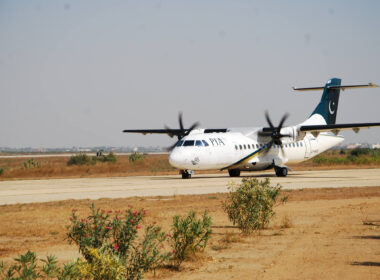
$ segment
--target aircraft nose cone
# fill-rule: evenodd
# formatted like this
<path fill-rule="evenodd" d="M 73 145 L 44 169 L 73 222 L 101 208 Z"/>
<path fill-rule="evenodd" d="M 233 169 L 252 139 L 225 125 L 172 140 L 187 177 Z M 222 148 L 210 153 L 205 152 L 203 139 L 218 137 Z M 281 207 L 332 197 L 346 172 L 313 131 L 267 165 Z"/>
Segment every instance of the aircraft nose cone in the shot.
<path fill-rule="evenodd" d="M 173 166 L 177 168 L 181 168 L 182 159 L 181 158 L 179 154 L 176 150 L 174 150 L 170 153 L 169 158 L 169 163 Z"/>

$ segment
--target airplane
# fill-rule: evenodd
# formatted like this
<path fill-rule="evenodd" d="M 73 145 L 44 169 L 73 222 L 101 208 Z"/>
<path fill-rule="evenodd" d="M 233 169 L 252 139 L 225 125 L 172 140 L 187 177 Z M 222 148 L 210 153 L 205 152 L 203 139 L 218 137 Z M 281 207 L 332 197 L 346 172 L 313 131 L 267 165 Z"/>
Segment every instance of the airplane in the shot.
<path fill-rule="evenodd" d="M 194 170 L 228 170 L 230 177 L 239 177 L 242 171 L 253 171 L 273 169 L 278 177 L 286 177 L 291 170 L 286 164 L 305 161 L 335 146 L 344 141 L 343 136 L 339 135 L 339 131 L 351 129 L 358 134 L 359 129 L 380 126 L 380 123 L 350 123 L 336 124 L 336 120 L 340 90 L 363 88 L 372 88 L 380 86 L 371 83 L 359 85 L 341 85 L 341 78 L 332 78 L 322 87 L 310 87 L 302 88 L 292 87 L 297 91 L 323 91 L 321 100 L 309 117 L 302 123 L 291 126 L 283 126 L 289 114 L 284 114 L 277 127 L 273 124 L 267 111 L 264 115 L 269 126 L 265 127 L 233 128 L 198 128 L 199 123 L 194 123 L 190 128 L 184 129 L 181 112 L 179 116 L 179 129 L 172 129 L 168 127 L 164 129 L 132 129 L 122 130 L 126 133 L 157 134 L 166 134 L 171 137 L 175 136 L 179 139 L 169 148 L 169 163 L 180 171 L 183 179 L 189 179 L 194 174 Z"/>

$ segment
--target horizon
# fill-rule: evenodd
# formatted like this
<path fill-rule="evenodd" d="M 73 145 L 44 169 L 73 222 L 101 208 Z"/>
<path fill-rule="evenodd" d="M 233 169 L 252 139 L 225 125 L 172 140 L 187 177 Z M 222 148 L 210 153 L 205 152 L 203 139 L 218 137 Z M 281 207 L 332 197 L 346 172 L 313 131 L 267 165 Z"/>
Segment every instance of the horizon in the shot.
<path fill-rule="evenodd" d="M 0 91 L 2 99 L 0 106 L 0 119 L 4 122 L 0 136 L 0 146 L 26 147 L 95 146 L 169 146 L 175 141 L 165 135 L 135 135 L 122 133 L 123 129 L 178 128 L 178 111 L 183 111 L 185 127 L 199 120 L 203 128 L 249 127 L 266 126 L 264 112 L 268 110 L 273 122 L 277 123 L 286 112 L 291 113 L 285 125 L 300 123 L 308 117 L 319 101 L 322 93 L 295 93 L 291 86 L 303 87 L 322 86 L 331 78 L 340 77 L 343 84 L 380 83 L 380 57 L 378 53 L 380 39 L 377 28 L 380 24 L 380 1 L 321 1 L 315 2 L 293 1 L 221 1 L 215 2 L 195 1 L 82 1 L 6 0 L 0 2 Z M 348 90 L 341 93 L 337 123 L 379 122 L 380 88 Z M 358 134 L 351 131 L 343 132 L 346 142 L 365 142 L 378 143 L 380 139 L 380 128 L 362 129 Z"/>

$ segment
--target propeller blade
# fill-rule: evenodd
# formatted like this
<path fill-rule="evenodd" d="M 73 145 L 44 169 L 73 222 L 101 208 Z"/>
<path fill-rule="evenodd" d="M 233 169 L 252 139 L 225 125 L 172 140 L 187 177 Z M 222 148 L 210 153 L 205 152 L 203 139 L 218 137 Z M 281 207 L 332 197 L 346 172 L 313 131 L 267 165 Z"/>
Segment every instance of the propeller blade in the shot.
<path fill-rule="evenodd" d="M 287 112 L 282 118 L 278 127 L 279 131 L 280 131 L 286 119 L 287 119 L 289 115 Z"/>
<path fill-rule="evenodd" d="M 272 136 L 272 132 L 260 131 L 262 132 L 258 132 L 258 135 L 262 137 L 271 137 Z"/>
<path fill-rule="evenodd" d="M 273 124 L 270 119 L 268 111 L 266 111 L 265 114 L 266 119 L 270 127 L 270 128 L 274 129 L 275 128 Z"/>
<path fill-rule="evenodd" d="M 174 144 L 169 147 L 168 147 L 165 149 L 169 152 L 173 150 L 175 148 L 179 141 L 181 141 L 181 139 L 178 139 Z"/>
<path fill-rule="evenodd" d="M 183 130 L 184 130 L 184 128 L 182 118 L 182 112 L 179 112 L 179 121 L 180 129 Z"/>
<path fill-rule="evenodd" d="M 265 157 L 269 152 L 271 148 L 273 145 L 273 140 L 272 140 L 266 144 L 265 144 L 264 148 L 265 146 L 263 154 Z"/>
<path fill-rule="evenodd" d="M 199 122 L 194 123 L 189 129 L 188 129 L 184 135 L 184 136 L 188 136 L 186 135 L 190 134 L 190 132 L 194 129 L 199 126 Z"/>

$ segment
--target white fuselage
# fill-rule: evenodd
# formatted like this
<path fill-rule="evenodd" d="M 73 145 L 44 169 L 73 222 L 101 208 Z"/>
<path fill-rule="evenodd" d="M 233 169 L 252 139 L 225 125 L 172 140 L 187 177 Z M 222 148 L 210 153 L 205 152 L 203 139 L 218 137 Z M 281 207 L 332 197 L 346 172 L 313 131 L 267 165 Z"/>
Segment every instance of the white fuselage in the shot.
<path fill-rule="evenodd" d="M 341 136 L 337 136 L 331 133 L 321 133 L 316 137 L 309 133 L 300 141 L 289 137 L 283 140 L 283 154 L 279 146 L 275 145 L 266 153 L 265 144 L 269 142 L 268 139 L 259 139 L 256 131 L 250 133 L 232 132 L 206 133 L 195 131 L 183 138 L 181 142 L 172 151 L 169 156 L 169 163 L 180 170 L 201 170 L 224 169 L 257 170 L 261 170 L 266 169 L 275 165 L 280 166 L 286 163 L 294 163 L 304 161 L 321 153 L 340 143 L 345 139 Z M 292 130 L 292 127 L 287 128 Z"/>

